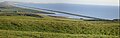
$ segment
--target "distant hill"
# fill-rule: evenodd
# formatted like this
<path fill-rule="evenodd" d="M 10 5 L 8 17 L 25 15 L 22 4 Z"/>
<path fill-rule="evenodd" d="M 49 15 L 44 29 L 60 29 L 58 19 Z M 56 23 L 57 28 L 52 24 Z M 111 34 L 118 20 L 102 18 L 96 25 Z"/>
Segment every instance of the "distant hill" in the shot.
<path fill-rule="evenodd" d="M 0 7 L 13 7 L 13 2 L 5 1 L 6 2 L 1 2 L 0 5 Z"/>

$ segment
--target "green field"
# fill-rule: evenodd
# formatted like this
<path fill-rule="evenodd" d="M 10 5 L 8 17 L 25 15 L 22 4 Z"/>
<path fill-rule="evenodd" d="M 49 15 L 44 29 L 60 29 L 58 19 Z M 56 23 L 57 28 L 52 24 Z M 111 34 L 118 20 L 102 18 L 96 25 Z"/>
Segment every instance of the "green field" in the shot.
<path fill-rule="evenodd" d="M 119 38 L 119 34 L 120 36 L 119 32 L 120 26 L 118 21 L 88 21 L 76 20 L 65 18 L 57 18 L 44 15 L 40 14 L 36 14 L 32 16 L 28 15 L 28 13 L 24 13 L 26 14 L 22 13 L 22 14 L 17 12 L 18 13 L 14 12 L 16 13 L 6 13 L 0 12 L 0 38 Z M 36 15 L 38 16 L 40 17 L 36 17 Z"/>

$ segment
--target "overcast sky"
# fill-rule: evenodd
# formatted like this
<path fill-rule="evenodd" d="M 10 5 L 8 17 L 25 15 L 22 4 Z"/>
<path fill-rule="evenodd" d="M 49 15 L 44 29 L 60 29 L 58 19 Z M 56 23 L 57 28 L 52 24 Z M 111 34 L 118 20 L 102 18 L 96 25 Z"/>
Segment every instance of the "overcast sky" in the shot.
<path fill-rule="evenodd" d="M 12 1 L 23 2 L 27 2 L 40 3 L 64 3 L 77 4 L 87 4 L 100 5 L 111 5 L 118 6 L 119 4 L 119 0 L 0 0 L 1 1 Z"/>

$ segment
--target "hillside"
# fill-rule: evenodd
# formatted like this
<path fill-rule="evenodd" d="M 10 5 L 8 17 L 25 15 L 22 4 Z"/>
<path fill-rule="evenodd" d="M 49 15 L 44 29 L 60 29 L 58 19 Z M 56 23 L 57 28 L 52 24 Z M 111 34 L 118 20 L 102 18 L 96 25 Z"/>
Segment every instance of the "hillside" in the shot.
<path fill-rule="evenodd" d="M 38 37 L 47 37 L 45 38 L 49 37 L 54 38 L 52 37 L 56 38 L 54 37 L 60 37 L 61 35 L 61 38 L 64 37 L 69 37 L 73 38 L 71 37 L 75 38 L 76 36 L 76 38 L 83 37 L 93 37 L 91 38 L 96 37 L 105 37 L 103 38 L 107 37 L 111 37 L 118 38 L 119 34 L 119 28 L 120 24 L 119 26 L 118 22 L 108 22 L 102 21 L 100 22 L 96 21 L 90 22 L 92 21 L 73 21 L 67 20 L 55 19 L 51 17 L 43 16 L 45 18 L 41 18 L 26 16 L 0 16 L 0 31 L 1 29 L 0 33 L 1 31 L 0 36 L 2 37 L 6 37 L 7 35 L 7 38 L 9 37 L 29 37 L 33 36 L 33 37 L 34 38 L 34 36 Z M 42 36 L 38 35 L 40 34 L 44 34 Z M 52 32 L 53 34 L 53 35 L 51 34 Z M 20 36 L 19 35 L 20 32 Z M 59 34 L 60 32 L 60 36 Z M 16 33 L 13 33 L 14 32 Z M 3 35 L 4 34 L 6 35 Z M 84 35 L 81 35 L 82 34 Z"/>
<path fill-rule="evenodd" d="M 120 36 L 119 32 L 120 26 L 118 21 L 89 21 L 77 20 L 66 18 L 58 18 L 45 15 L 46 14 L 52 14 L 54 13 L 50 13 L 41 11 L 32 10 L 23 8 L 13 7 L 15 8 L 6 8 L 2 7 L 1 9 L 0 7 L 0 38 L 119 38 L 119 34 Z"/>

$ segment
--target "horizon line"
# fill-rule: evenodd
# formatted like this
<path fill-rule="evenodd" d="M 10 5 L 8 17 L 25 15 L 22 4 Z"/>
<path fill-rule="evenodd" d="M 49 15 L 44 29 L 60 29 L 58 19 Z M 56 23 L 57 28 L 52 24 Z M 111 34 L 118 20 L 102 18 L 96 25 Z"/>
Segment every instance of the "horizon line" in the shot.
<path fill-rule="evenodd" d="M 79 4 L 88 5 L 95 5 L 108 6 L 119 6 L 119 4 L 103 4 L 91 3 L 81 3 Z M 77 4 L 75 3 L 53 3 L 55 2 L 51 3 L 46 3 L 34 2 L 20 2 L 23 3 L 28 3 L 41 4 Z M 7 1 L 8 2 L 19 2 L 17 1 Z M 5 2 L 5 1 L 1 1 L 1 2 Z"/>

